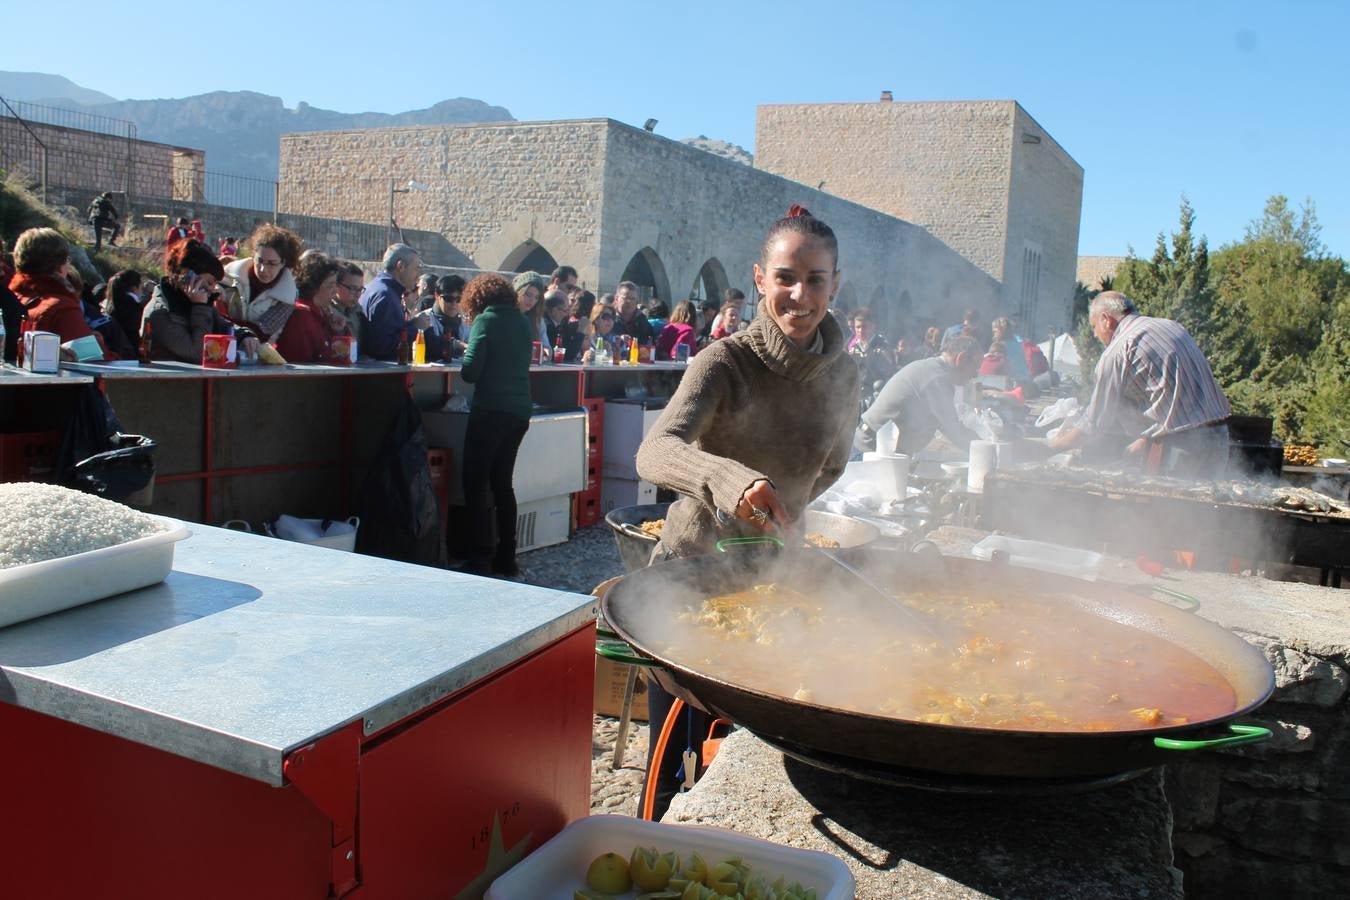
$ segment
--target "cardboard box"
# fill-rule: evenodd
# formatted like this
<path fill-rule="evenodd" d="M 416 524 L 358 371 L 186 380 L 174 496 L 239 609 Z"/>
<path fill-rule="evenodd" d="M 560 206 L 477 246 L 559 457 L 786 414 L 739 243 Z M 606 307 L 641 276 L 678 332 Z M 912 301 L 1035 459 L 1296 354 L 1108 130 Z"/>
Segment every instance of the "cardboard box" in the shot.
<path fill-rule="evenodd" d="M 624 694 L 629 666 L 597 655 L 594 691 L 594 709 L 597 714 L 618 718 L 621 714 Z M 631 715 L 633 721 L 647 722 L 649 716 L 647 698 L 647 675 L 640 668 L 635 686 Z"/>

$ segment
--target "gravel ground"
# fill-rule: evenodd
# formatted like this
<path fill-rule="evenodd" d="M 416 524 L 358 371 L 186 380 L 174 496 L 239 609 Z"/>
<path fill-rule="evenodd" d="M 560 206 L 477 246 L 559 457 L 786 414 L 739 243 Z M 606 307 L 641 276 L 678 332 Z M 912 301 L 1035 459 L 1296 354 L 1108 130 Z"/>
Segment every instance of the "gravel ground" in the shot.
<path fill-rule="evenodd" d="M 612 532 L 602 523 L 577 531 L 572 539 L 564 544 L 518 554 L 522 582 L 555 589 L 586 593 L 609 578 L 624 574 Z M 612 767 L 619 720 L 598 715 L 593 718 L 592 772 L 591 809 L 593 813 L 636 815 L 646 761 L 648 729 L 644 723 L 634 723 L 628 734 L 623 766 L 615 771 Z"/>

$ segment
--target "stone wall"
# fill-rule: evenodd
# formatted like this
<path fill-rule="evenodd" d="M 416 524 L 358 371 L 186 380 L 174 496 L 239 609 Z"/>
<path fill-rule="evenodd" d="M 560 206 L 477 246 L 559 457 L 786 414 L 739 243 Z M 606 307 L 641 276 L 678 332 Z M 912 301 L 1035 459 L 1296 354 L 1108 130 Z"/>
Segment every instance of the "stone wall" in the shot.
<path fill-rule="evenodd" d="M 1122 256 L 1078 256 L 1076 271 L 1076 281 L 1091 289 L 1100 289 L 1103 277 L 1114 278 L 1117 271 L 1127 258 Z"/>
<path fill-rule="evenodd" d="M 285 135 L 281 147 L 281 210 L 337 218 L 374 219 L 387 210 L 391 176 L 399 186 L 412 179 L 429 186 L 427 191 L 396 194 L 397 220 L 440 234 L 463 259 L 451 265 L 513 271 L 530 253 L 543 249 L 557 262 L 576 266 L 583 285 L 610 291 L 636 259 L 652 271 L 655 291 L 669 301 L 713 292 L 709 287 L 733 286 L 752 293 L 751 269 L 767 227 L 794 202 L 802 202 L 839 232 L 844 280 L 839 303 L 850 308 L 865 304 L 907 328 L 950 319 L 963 305 L 994 306 L 998 283 L 919 227 L 838 197 L 611 120 L 404 128 Z"/>
<path fill-rule="evenodd" d="M 1184 871 L 1188 897 L 1300 896 L 1350 896 L 1350 736 L 1349 667 L 1345 651 L 1244 633 L 1244 638 L 1262 649 L 1276 671 L 1276 695 L 1256 714 L 1242 719 L 1274 730 L 1273 740 L 1229 753 L 1203 754 L 1167 767 L 1167 792 L 1174 814 L 1173 842 L 1177 867 Z"/>
<path fill-rule="evenodd" d="M 839 240 L 842 278 L 839 302 L 844 307 L 873 306 L 888 334 L 950 319 L 965 305 L 991 306 L 997 295 L 997 284 L 972 264 L 915 225 L 815 189 L 619 123 L 610 123 L 606 155 L 600 272 L 603 285 L 615 282 L 634 255 L 649 247 L 662 265 L 674 299 L 689 297 L 702 267 L 711 260 L 725 273 L 728 284 L 753 296 L 752 265 L 760 259 L 762 239 L 769 226 L 797 202 L 831 225 Z"/>
<path fill-rule="evenodd" d="M 1004 273 L 1004 300 L 1020 315 L 1022 334 L 1041 337 L 1066 330 L 1071 324 L 1082 200 L 1083 170 L 1020 105 L 1014 104 L 1011 172 Z"/>
<path fill-rule="evenodd" d="M 49 186 L 83 189 L 93 193 L 109 190 L 121 195 L 169 197 L 190 201 L 204 197 L 205 151 L 72 128 L 0 117 L 0 158 L 35 181 L 41 178 L 42 146 L 46 152 L 46 179 Z"/>
<path fill-rule="evenodd" d="M 537 247 L 543 247 L 556 261 L 578 267 L 583 283 L 598 285 L 599 219 L 606 120 L 469 126 L 430 126 L 282 135 L 280 208 L 282 212 L 360 220 L 381 220 L 387 216 L 391 177 L 398 188 L 413 179 L 429 187 L 428 191 L 395 194 L 396 219 L 401 225 L 438 233 L 463 257 L 460 264 L 492 269 L 511 269 Z"/>
<path fill-rule="evenodd" d="M 919 225 L 1003 284 L 1002 307 L 1008 313 L 1028 312 L 1037 332 L 1068 317 L 1072 294 L 1083 171 L 1015 101 L 949 101 L 768 105 L 758 107 L 755 166 L 807 184 L 824 183 L 824 190 Z M 1039 276 L 1027 281 L 1044 306 L 1022 310 L 1024 265 L 1039 255 Z M 1024 130 L 1041 139 L 1039 144 L 1022 144 Z"/>

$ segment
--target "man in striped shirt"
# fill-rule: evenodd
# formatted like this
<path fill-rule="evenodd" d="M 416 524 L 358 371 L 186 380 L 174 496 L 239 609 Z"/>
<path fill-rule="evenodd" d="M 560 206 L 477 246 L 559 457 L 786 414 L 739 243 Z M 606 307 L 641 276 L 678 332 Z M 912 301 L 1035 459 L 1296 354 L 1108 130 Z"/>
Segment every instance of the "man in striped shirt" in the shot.
<path fill-rule="evenodd" d="M 1170 320 L 1138 315 L 1130 298 L 1120 292 L 1110 291 L 1099 294 L 1091 303 L 1089 314 L 1094 333 L 1106 348 L 1096 368 L 1096 382 L 1089 405 L 1076 424 L 1067 427 L 1049 443 L 1053 449 L 1065 449 L 1114 432 L 1131 441 L 1125 449 L 1126 455 L 1141 462 L 1149 472 L 1187 477 L 1221 477 L 1226 464 L 1229 442 L 1227 424 L 1230 409 L 1204 355 L 1182 325 Z"/>

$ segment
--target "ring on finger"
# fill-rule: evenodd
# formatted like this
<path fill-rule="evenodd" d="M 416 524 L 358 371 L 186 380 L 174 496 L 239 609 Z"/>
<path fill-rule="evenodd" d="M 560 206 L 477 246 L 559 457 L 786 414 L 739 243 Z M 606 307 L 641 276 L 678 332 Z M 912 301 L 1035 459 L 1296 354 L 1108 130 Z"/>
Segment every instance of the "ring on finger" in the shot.
<path fill-rule="evenodd" d="M 767 524 L 769 515 L 768 511 L 752 505 L 751 507 L 752 515 L 752 520 L 758 525 L 762 526 Z"/>

